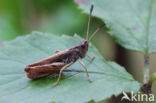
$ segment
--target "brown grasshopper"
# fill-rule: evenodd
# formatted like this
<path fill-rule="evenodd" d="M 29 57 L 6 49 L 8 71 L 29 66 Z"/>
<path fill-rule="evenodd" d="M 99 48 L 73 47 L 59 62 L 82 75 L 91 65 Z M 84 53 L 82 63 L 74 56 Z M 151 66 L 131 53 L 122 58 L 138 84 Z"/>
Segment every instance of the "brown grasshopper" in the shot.
<path fill-rule="evenodd" d="M 103 25 L 96 29 L 96 31 L 88 38 L 90 22 L 91 16 L 93 9 L 93 5 L 91 5 L 89 18 L 88 20 L 88 24 L 86 40 L 81 41 L 79 44 L 75 46 L 70 48 L 63 51 L 56 51 L 56 54 L 53 55 L 49 57 L 35 63 L 29 65 L 25 67 L 25 71 L 28 78 L 33 79 L 35 79 L 49 75 L 52 73 L 57 72 L 59 72 L 59 76 L 57 82 L 52 87 L 57 86 L 61 78 L 62 72 L 70 66 L 75 62 L 78 60 L 80 64 L 84 67 L 85 70 L 89 81 L 92 82 L 89 76 L 88 71 L 85 65 L 82 61 L 81 59 L 85 57 L 86 55 L 92 60 L 95 59 L 87 55 L 89 41 L 91 40 L 94 35 L 98 32 Z"/>

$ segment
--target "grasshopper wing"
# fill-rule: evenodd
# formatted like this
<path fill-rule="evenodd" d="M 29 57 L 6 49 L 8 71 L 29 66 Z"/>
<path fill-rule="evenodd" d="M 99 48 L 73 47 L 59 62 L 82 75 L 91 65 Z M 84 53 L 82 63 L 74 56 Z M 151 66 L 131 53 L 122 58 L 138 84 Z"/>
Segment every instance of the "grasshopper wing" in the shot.
<path fill-rule="evenodd" d="M 25 69 L 25 70 L 27 73 L 27 77 L 31 79 L 35 79 L 46 76 L 54 72 L 59 72 L 61 68 L 65 66 L 65 64 L 60 62 L 54 62 L 56 63 L 42 65 L 36 66 L 34 66 L 30 67 L 32 66 L 27 66 Z"/>

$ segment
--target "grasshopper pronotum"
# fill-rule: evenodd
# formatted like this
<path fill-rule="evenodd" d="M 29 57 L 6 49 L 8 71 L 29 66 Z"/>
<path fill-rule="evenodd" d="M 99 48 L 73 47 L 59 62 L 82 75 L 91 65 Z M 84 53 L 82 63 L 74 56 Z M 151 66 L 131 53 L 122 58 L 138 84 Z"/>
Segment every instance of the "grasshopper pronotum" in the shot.
<path fill-rule="evenodd" d="M 100 28 L 105 25 L 102 25 L 98 28 L 96 30 L 90 37 L 91 38 L 88 38 L 89 32 L 90 21 L 93 9 L 93 5 L 91 5 L 89 18 L 88 20 L 88 24 L 86 40 L 81 41 L 78 45 L 75 46 L 70 48 L 63 51 L 56 51 L 56 54 L 53 55 L 49 57 L 35 63 L 29 65 L 25 67 L 25 70 L 28 78 L 33 79 L 34 79 L 46 76 L 50 74 L 55 72 L 59 72 L 59 76 L 57 82 L 52 87 L 57 86 L 61 78 L 62 72 L 75 62 L 78 60 L 80 64 L 84 67 L 85 70 L 89 81 L 92 82 L 89 76 L 88 71 L 84 63 L 83 63 L 81 59 L 85 57 L 87 55 L 91 60 L 95 59 L 86 54 L 88 50 L 88 45 L 90 41 L 93 37 L 100 29 Z"/>

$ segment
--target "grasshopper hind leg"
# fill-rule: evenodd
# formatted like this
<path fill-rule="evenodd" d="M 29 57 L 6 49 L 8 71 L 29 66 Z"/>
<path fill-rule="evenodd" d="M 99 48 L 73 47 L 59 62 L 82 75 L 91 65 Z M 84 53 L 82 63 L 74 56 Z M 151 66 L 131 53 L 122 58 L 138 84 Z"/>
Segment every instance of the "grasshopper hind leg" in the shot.
<path fill-rule="evenodd" d="M 55 87 L 59 84 L 63 71 L 69 67 L 69 66 L 73 64 L 73 62 L 70 63 L 61 68 L 58 79 L 56 83 L 51 86 L 54 87 Z"/>

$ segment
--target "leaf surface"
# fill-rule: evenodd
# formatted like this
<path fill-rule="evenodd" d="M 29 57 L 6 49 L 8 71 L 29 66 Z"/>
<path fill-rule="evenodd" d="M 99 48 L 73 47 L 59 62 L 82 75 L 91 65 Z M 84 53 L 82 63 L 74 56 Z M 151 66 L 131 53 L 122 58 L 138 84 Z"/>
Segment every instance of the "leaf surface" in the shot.
<path fill-rule="evenodd" d="M 37 103 L 54 103 L 52 102 L 61 103 L 83 103 L 91 100 L 100 101 L 112 96 L 114 94 L 116 95 L 121 93 L 123 91 L 128 92 L 132 91 L 136 92 L 140 89 L 140 84 L 136 81 L 133 78 L 124 68 L 113 62 L 109 62 L 104 59 L 100 54 L 96 48 L 90 44 L 88 55 L 92 56 L 96 56 L 95 61 L 90 61 L 86 56 L 83 60 L 87 67 L 91 78 L 94 83 L 89 83 L 86 76 L 85 72 L 81 65 L 77 62 L 67 69 L 71 71 L 64 72 L 62 79 L 57 87 L 51 88 L 52 84 L 56 82 L 57 78 L 52 79 L 48 77 L 43 78 L 35 80 L 31 80 L 26 77 L 24 70 L 25 66 L 29 64 L 33 63 L 46 57 L 50 56 L 55 53 L 56 50 L 63 50 L 68 48 L 77 44 L 84 39 L 76 35 L 72 37 L 66 36 L 62 36 L 60 37 L 52 35 L 40 33 L 41 32 L 34 32 L 30 35 L 21 37 L 9 42 L 3 42 L 3 45 L 0 46 L 0 103 L 34 103 L 34 101 Z"/>
<path fill-rule="evenodd" d="M 95 0 L 89 0 L 91 1 L 87 3 L 79 2 L 82 0 L 77 0 L 77 3 L 79 3 L 80 7 L 85 13 L 89 13 L 89 9 L 91 4 L 94 4 L 94 8 L 93 15 L 103 20 L 106 24 L 109 29 L 109 32 L 115 39 L 120 45 L 128 49 L 137 51 L 141 52 L 145 54 L 148 54 L 152 52 L 156 51 L 156 12 L 156 0 L 144 0 L 146 1 L 138 0 L 99 0 L 93 1 Z"/>

